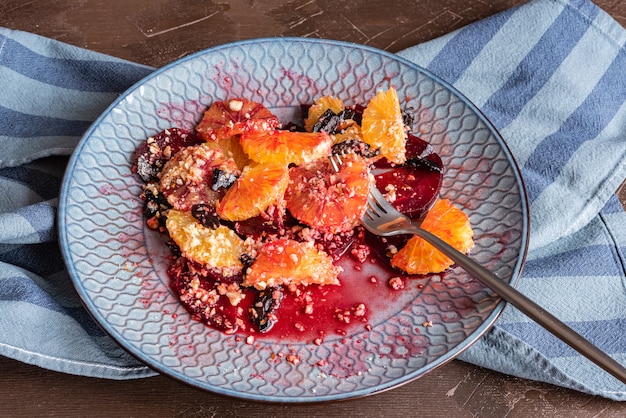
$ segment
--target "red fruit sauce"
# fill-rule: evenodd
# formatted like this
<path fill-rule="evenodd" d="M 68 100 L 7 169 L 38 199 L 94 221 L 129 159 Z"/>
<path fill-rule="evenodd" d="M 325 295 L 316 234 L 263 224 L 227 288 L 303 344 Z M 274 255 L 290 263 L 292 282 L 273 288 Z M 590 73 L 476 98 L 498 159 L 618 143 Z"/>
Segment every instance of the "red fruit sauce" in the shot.
<path fill-rule="evenodd" d="M 280 305 L 273 313 L 277 319 L 269 329 L 261 333 L 249 318 L 248 311 L 257 298 L 258 290 L 244 289 L 245 298 L 236 306 L 231 306 L 227 298 L 222 298 L 216 307 L 217 319 L 197 314 L 205 307 L 201 305 L 196 308 L 186 306 L 195 318 L 216 329 L 240 335 L 267 338 L 278 341 L 305 342 L 319 344 L 327 338 L 334 338 L 369 330 L 374 325 L 386 319 L 404 306 L 404 301 L 413 299 L 421 290 L 429 277 L 407 275 L 392 268 L 386 255 L 390 245 L 400 249 L 408 239 L 407 235 L 384 238 L 373 235 L 359 227 L 357 232 L 351 238 L 325 249 L 344 270 L 339 276 L 340 286 L 334 285 L 299 287 L 294 291 L 283 289 Z M 373 169 L 378 187 L 382 190 L 390 185 L 397 191 L 396 207 L 414 217 L 419 217 L 430 208 L 438 196 L 442 179 L 442 165 L 439 157 L 425 141 L 411 135 L 407 147 L 407 156 L 410 163 L 401 167 L 393 166 L 382 160 Z M 277 217 L 271 221 L 263 223 L 253 219 L 236 224 L 235 229 L 246 236 L 262 232 L 271 233 L 293 225 L 295 221 L 289 218 Z M 179 295 L 181 290 L 175 273 L 170 273 L 172 286 Z M 225 319 L 229 327 L 222 326 Z M 230 327 L 238 322 L 236 327 Z"/>
<path fill-rule="evenodd" d="M 206 303 L 191 296 L 186 300 L 181 296 L 181 302 L 194 318 L 228 334 L 290 342 L 303 342 L 319 344 L 328 339 L 370 331 L 372 327 L 393 315 L 419 294 L 429 277 L 410 276 L 393 269 L 386 254 L 392 245 L 399 249 L 407 241 L 407 235 L 388 238 L 377 237 L 358 227 L 352 236 L 335 238 L 322 246 L 344 270 L 339 276 L 340 286 L 328 285 L 313 285 L 291 289 L 279 289 L 282 296 L 279 307 L 271 311 L 272 325 L 262 331 L 250 318 L 248 311 L 257 300 L 260 291 L 252 288 L 243 289 L 244 298 L 234 307 L 223 294 L 214 301 Z M 372 169 L 377 187 L 388 196 L 396 208 L 414 218 L 420 217 L 428 211 L 438 197 L 442 181 L 443 165 L 439 157 L 426 142 L 409 133 L 407 144 L 407 163 L 401 166 L 392 165 L 383 159 L 376 162 Z M 146 183 L 155 181 L 158 172 L 169 157 L 184 147 L 200 142 L 195 134 L 179 129 L 170 129 L 154 136 L 139 147 L 134 156 L 133 172 L 139 175 Z M 233 278 L 213 277 L 199 266 L 193 266 L 175 254 L 169 269 L 170 284 L 177 295 L 191 295 L 200 282 L 200 291 L 216 291 L 219 284 L 223 292 L 224 286 L 241 281 L 241 277 Z M 232 226 L 240 235 L 272 234 L 289 228 L 298 222 L 288 215 L 277 214 L 269 220 L 253 219 L 236 223 Z M 165 233 L 161 212 L 166 213 L 167 205 L 159 195 L 149 189 L 145 193 L 147 226 Z M 192 280 L 196 283 L 193 288 L 190 284 Z M 359 117 L 358 108 L 354 119 Z"/>

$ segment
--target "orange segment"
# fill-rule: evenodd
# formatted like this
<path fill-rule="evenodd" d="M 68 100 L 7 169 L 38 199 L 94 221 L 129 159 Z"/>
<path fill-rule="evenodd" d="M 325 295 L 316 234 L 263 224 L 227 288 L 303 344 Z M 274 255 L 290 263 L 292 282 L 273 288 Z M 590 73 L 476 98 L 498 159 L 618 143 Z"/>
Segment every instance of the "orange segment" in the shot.
<path fill-rule="evenodd" d="M 347 125 L 341 132 L 334 134 L 334 142 L 335 144 L 343 142 L 349 140 L 363 140 L 362 137 L 361 127 L 354 121 L 350 120 L 351 121 L 345 125 Z"/>
<path fill-rule="evenodd" d="M 406 160 L 406 150 L 405 146 L 406 138 L 406 134 L 397 92 L 393 87 L 386 91 L 379 91 L 372 99 L 364 110 L 362 118 L 361 131 L 363 141 L 376 148 L 380 148 L 381 155 L 386 158 L 391 162 L 398 164 L 403 164 Z"/>
<path fill-rule="evenodd" d="M 473 239 L 473 232 L 467 215 L 445 198 L 437 201 L 433 207 L 426 216 L 422 224 L 422 228 L 434 234 L 461 252 L 466 253 L 470 251 L 474 244 Z M 391 261 L 392 265 L 410 274 L 420 274 L 439 273 L 453 265 L 453 261 L 432 246 L 421 238 L 413 236 L 402 249 L 395 254 Z"/>
<path fill-rule="evenodd" d="M 211 180 L 215 169 L 237 176 L 241 173 L 233 159 L 225 158 L 220 149 L 213 149 L 205 143 L 199 145 L 185 148 L 173 156 L 166 164 L 161 172 L 160 187 L 169 204 L 179 210 L 190 210 L 195 204 L 213 204 L 223 192 L 212 190 Z"/>
<path fill-rule="evenodd" d="M 243 286 L 253 286 L 258 289 L 263 289 L 280 285 L 302 285 L 306 286 L 311 284 L 328 285 L 340 285 L 337 277 L 342 268 L 334 266 L 332 258 L 326 253 L 315 248 L 312 243 L 299 242 L 285 238 L 266 243 L 258 252 L 256 259 L 246 271 L 243 282 Z"/>
<path fill-rule="evenodd" d="M 289 186 L 285 194 L 286 205 L 291 214 L 302 223 L 325 232 L 337 233 L 350 231 L 359 224 L 360 218 L 365 211 L 370 184 L 369 164 L 363 158 L 355 154 L 347 154 L 338 172 L 334 171 L 328 159 L 321 159 L 311 164 L 294 167 L 290 168 L 290 179 Z"/>
<path fill-rule="evenodd" d="M 231 221 L 241 221 L 259 215 L 271 205 L 282 199 L 289 182 L 289 172 L 286 166 L 275 164 L 260 164 L 255 166 L 247 166 L 242 174 L 228 190 L 225 195 L 216 206 L 216 212 L 223 219 Z"/>
<path fill-rule="evenodd" d="M 326 132 L 307 133 L 309 132 L 294 132 L 282 130 L 269 130 L 271 131 L 245 133 L 241 136 L 240 141 L 242 148 L 249 156 L 253 160 L 260 163 L 293 164 L 300 164 L 313 161 L 319 158 L 329 155 L 332 145 L 332 139 Z"/>
<path fill-rule="evenodd" d="M 240 274 L 244 268 L 240 259 L 244 251 L 244 241 L 233 231 L 225 226 L 219 226 L 216 230 L 202 226 L 189 212 L 172 209 L 168 212 L 166 226 L 171 237 L 178 246 L 185 257 L 212 269 L 217 269 L 225 278 Z"/>
<path fill-rule="evenodd" d="M 228 100 L 214 102 L 205 112 L 202 119 L 195 129 L 200 137 L 206 141 L 216 141 L 246 132 L 262 130 L 274 129 L 280 126 L 280 122 L 276 116 L 272 114 L 269 110 L 259 103 L 242 98 L 237 98 Z"/>
<path fill-rule="evenodd" d="M 217 141 L 208 141 L 203 144 L 209 148 L 216 149 L 220 149 L 225 157 L 229 157 L 233 159 L 237 166 L 242 169 L 251 162 L 248 156 L 243 150 L 240 144 L 239 137 L 237 136 L 231 136 L 233 137 L 224 138 Z"/>
<path fill-rule="evenodd" d="M 341 99 L 331 96 L 323 96 L 315 101 L 313 105 L 309 108 L 307 118 L 305 118 L 305 130 L 309 132 L 313 132 L 313 127 L 326 110 L 330 109 L 337 114 L 341 112 L 345 107 L 343 102 Z"/>

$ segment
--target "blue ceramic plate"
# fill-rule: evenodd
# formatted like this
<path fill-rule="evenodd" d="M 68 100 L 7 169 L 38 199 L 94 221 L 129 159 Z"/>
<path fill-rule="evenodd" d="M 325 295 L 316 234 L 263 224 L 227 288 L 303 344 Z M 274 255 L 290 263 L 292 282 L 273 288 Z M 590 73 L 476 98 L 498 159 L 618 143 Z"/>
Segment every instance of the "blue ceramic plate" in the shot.
<path fill-rule="evenodd" d="M 158 70 L 131 88 L 103 113 L 84 136 L 72 158 L 63 185 L 60 206 L 60 234 L 63 253 L 74 284 L 85 305 L 102 327 L 125 349 L 156 371 L 191 385 L 217 393 L 253 400 L 288 402 L 310 402 L 343 399 L 376 393 L 413 380 L 456 357 L 489 329 L 505 306 L 501 300 L 458 268 L 420 282 L 420 286 L 411 285 L 387 307 L 379 309 L 370 316 L 371 332 L 361 329 L 347 336 L 328 336 L 320 346 L 308 341 L 281 341 L 259 338 L 251 345 L 240 337 L 217 332 L 191 319 L 169 287 L 165 271 L 167 250 L 161 237 L 144 227 L 140 183 L 130 170 L 132 152 L 145 138 L 169 127 L 192 129 L 210 102 L 239 96 L 262 103 L 286 122 L 298 116 L 301 103 L 309 103 L 323 95 L 335 95 L 349 104 L 366 103 L 378 89 L 396 88 L 403 107 L 415 109 L 414 131 L 431 143 L 442 158 L 446 168 L 442 194 L 464 209 L 475 230 L 474 258 L 513 285 L 521 272 L 527 248 L 528 210 L 521 176 L 511 155 L 499 134 L 479 111 L 457 91 L 423 69 L 392 54 L 364 46 L 326 40 L 281 38 L 253 40 L 220 46 L 189 56 Z M 298 356 L 299 364 L 287 360 L 288 355 Z M 350 271 L 352 280 L 366 273 Z"/>

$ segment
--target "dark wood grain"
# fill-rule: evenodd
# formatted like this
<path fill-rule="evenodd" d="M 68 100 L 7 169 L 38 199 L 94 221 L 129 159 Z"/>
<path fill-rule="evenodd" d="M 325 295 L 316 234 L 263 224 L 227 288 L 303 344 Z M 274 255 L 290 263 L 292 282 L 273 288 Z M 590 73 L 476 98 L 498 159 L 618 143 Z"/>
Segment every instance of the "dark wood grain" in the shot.
<path fill-rule="evenodd" d="M 367 0 L 352 1 L 322 0 L 260 1 L 248 0 L 216 1 L 152 0 L 0 0 L 0 26 L 32 32 L 107 54 L 157 67 L 199 50 L 228 42 L 265 36 L 302 36 L 335 39 L 362 43 L 394 52 L 444 34 L 477 20 L 522 3 L 518 0 L 402 0 L 386 2 Z M 162 376 L 129 381 L 114 381 L 75 376 L 54 372 L 0 357 L 0 416 L 107 416 L 150 417 L 155 416 L 190 417 L 279 416 L 308 417 L 348 416 L 397 417 L 421 416 L 474 417 L 620 417 L 626 415 L 626 405 L 553 386 L 507 376 L 458 361 L 447 364 L 418 380 L 376 396 L 348 401 L 299 406 L 256 403 L 221 397 L 192 388 Z M 622 24 L 626 24 L 626 3 L 616 0 L 599 0 L 595 2 Z M 617 193 L 626 201 L 626 188 Z"/>
<path fill-rule="evenodd" d="M 234 41 L 258 37 L 277 36 L 305 36 L 358 42 L 394 52 L 441 35 L 486 16 L 499 12 L 522 2 L 513 0 L 483 1 L 398 0 L 393 2 L 317 0 L 267 1 L 260 2 L 245 0 L 223 1 L 198 1 L 192 9 L 186 0 L 71 0 L 42 0 L 38 1 L 4 0 L 0 10 L 0 22 L 3 26 L 37 33 L 83 47 L 154 66 L 160 66 L 190 53 L 212 46 Z"/>

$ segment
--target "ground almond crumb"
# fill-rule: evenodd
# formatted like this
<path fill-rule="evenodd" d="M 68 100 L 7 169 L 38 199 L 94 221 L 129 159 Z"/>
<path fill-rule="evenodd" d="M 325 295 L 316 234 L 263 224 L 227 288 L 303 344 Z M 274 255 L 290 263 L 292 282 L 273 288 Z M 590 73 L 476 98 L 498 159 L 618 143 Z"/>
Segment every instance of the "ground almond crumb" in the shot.
<path fill-rule="evenodd" d="M 290 354 L 286 356 L 286 358 L 288 362 L 293 363 L 291 364 L 298 365 L 300 362 L 300 357 L 296 355 Z"/>
<path fill-rule="evenodd" d="M 401 290 L 405 288 L 405 284 L 404 280 L 400 277 L 394 277 L 389 280 L 389 286 L 394 290 Z"/>

